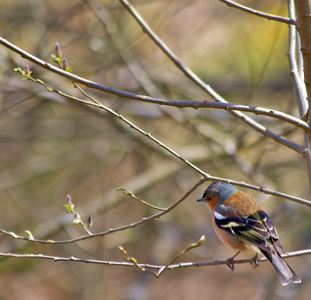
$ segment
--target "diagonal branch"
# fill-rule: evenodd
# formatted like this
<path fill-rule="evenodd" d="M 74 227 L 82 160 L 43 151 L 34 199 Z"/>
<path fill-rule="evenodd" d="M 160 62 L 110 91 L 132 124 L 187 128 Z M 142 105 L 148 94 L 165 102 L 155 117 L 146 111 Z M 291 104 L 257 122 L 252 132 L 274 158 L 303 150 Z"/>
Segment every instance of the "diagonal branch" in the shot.
<path fill-rule="evenodd" d="M 45 86 L 49 91 L 58 93 L 59 94 L 70 99 L 80 101 L 86 104 L 93 105 L 99 108 L 103 109 L 114 116 L 120 119 L 132 128 L 148 138 L 157 144 L 171 154 L 180 160 L 199 173 L 205 177 L 201 180 L 208 181 L 221 181 L 234 184 L 235 185 L 259 191 L 268 194 L 284 198 L 301 204 L 306 205 L 311 207 L 311 201 L 300 198 L 282 193 L 274 191 L 269 190 L 261 187 L 258 187 L 248 184 L 216 177 L 210 175 L 203 171 L 191 162 L 180 155 L 175 151 L 151 135 L 151 134 L 144 131 L 140 128 L 113 110 L 105 106 L 100 103 L 93 97 L 89 95 L 82 89 L 78 85 L 74 83 L 75 87 L 79 89 L 82 94 L 93 102 L 88 102 L 68 95 L 54 89 L 37 80 L 37 81 Z M 219 103 L 211 102 L 215 104 L 219 105 L 223 103 Z M 31 76 L 29 79 L 34 80 Z"/>
<path fill-rule="evenodd" d="M 23 240 L 36 243 L 45 244 L 64 244 L 73 243 L 91 238 L 98 237 L 102 237 L 109 234 L 116 232 L 121 231 L 128 229 L 134 228 L 147 222 L 153 219 L 159 218 L 168 213 L 172 210 L 182 202 L 199 186 L 204 182 L 204 179 L 202 178 L 192 187 L 179 199 L 166 209 L 165 210 L 147 217 L 145 217 L 138 221 L 133 223 L 115 228 L 109 229 L 105 231 L 97 233 L 94 233 L 90 235 L 80 236 L 80 237 L 68 240 L 58 240 L 60 241 L 52 240 L 43 240 L 32 238 L 20 236 L 10 231 L 0 230 L 0 232 L 4 234 L 12 237 L 16 239 Z"/>
<path fill-rule="evenodd" d="M 142 28 L 144 33 L 146 33 L 150 38 L 164 53 L 177 67 L 182 73 L 203 90 L 212 97 L 215 101 L 223 103 L 228 103 L 228 101 L 221 96 L 213 89 L 201 79 L 191 70 L 183 64 L 173 51 L 159 38 L 137 11 L 127 0 L 119 0 L 121 3 L 128 11 Z M 231 111 L 230 113 L 235 117 L 239 119 L 245 123 L 256 131 L 263 135 L 272 139 L 286 146 L 278 137 L 275 133 L 269 130 L 251 118 L 239 111 Z M 291 148 L 288 144 L 287 147 Z"/>
<path fill-rule="evenodd" d="M 65 71 L 46 62 L 34 56 L 6 40 L 0 37 L 0 43 L 27 59 L 44 68 L 71 80 L 71 81 L 80 83 L 88 87 L 112 94 L 121 97 L 132 99 L 139 101 L 182 108 L 189 107 L 197 109 L 200 108 L 215 108 L 227 110 L 234 115 L 238 117 L 261 134 L 272 139 L 301 154 L 301 147 L 293 142 L 289 141 L 268 129 L 239 111 L 245 111 L 259 115 L 264 115 L 284 121 L 300 128 L 309 133 L 311 133 L 311 129 L 307 123 L 290 115 L 277 111 L 253 106 L 241 105 L 229 103 L 225 100 L 220 100 L 219 95 L 213 92 L 220 103 L 209 101 L 175 100 L 151 97 L 149 96 L 132 93 L 106 86 L 83 78 Z"/>
<path fill-rule="evenodd" d="M 96 233 L 92 233 L 87 235 L 72 239 L 64 240 L 43 240 L 34 238 L 32 234 L 26 237 L 18 235 L 11 231 L 7 231 L 0 228 L 0 233 L 11 237 L 18 240 L 22 240 L 35 243 L 44 244 L 63 244 L 74 243 L 80 241 L 85 240 L 96 237 L 102 237 L 116 232 L 121 231 L 128 229 L 134 228 L 147 222 L 153 219 L 159 218 L 166 214 L 172 210 L 178 205 L 182 202 L 195 190 L 207 180 L 214 181 L 220 181 L 243 187 L 259 191 L 263 193 L 272 195 L 284 198 L 311 207 L 311 201 L 303 199 L 282 193 L 274 191 L 269 190 L 261 187 L 257 187 L 243 182 L 239 182 L 211 176 L 207 177 L 203 177 L 179 199 L 166 209 L 165 210 L 147 217 L 145 217 L 140 220 L 133 223 L 122 226 L 116 228 L 112 228 L 105 231 Z"/>
<path fill-rule="evenodd" d="M 254 186 L 243 182 L 234 181 L 227 179 L 212 176 L 202 170 L 188 160 L 181 156 L 177 152 L 166 145 L 159 140 L 154 137 L 149 133 L 146 132 L 122 116 L 111 109 L 98 102 L 95 98 L 89 95 L 74 82 L 75 87 L 79 89 L 80 92 L 93 102 L 87 101 L 64 93 L 51 87 L 46 85 L 43 81 L 38 79 L 36 80 L 33 78 L 26 75 L 22 75 L 25 77 L 32 81 L 33 81 L 42 85 L 50 92 L 56 93 L 66 98 L 73 100 L 102 109 L 114 116 L 118 118 L 129 126 L 155 143 L 180 160 L 196 171 L 204 177 L 200 180 L 207 181 L 220 181 L 255 190 L 268 194 L 290 200 L 301 204 L 306 205 L 311 207 L 311 201 L 297 197 L 289 195 L 275 191 L 266 189 L 261 187 Z M 213 102 L 211 103 L 218 104 Z"/>
<path fill-rule="evenodd" d="M 291 17 L 289 18 L 287 18 L 266 13 L 247 7 L 235 2 L 236 1 L 224 0 L 218 0 L 221 2 L 225 3 L 227 6 L 235 8 L 251 14 L 271 20 L 277 21 L 283 23 L 294 25 L 295 25 L 295 19 Z"/>

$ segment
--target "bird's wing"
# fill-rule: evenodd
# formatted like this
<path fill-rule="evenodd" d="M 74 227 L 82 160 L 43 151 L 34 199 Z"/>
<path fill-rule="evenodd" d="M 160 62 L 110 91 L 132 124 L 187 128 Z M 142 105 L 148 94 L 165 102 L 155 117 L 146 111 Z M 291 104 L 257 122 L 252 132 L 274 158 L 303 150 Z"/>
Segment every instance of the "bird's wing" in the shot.
<path fill-rule="evenodd" d="M 220 208 L 218 211 L 214 211 L 215 218 L 215 222 L 218 227 L 232 234 L 248 243 L 252 244 L 260 249 L 267 251 L 271 253 L 275 254 L 277 249 L 277 253 L 285 253 L 279 241 L 278 235 L 272 222 L 266 214 L 262 211 L 258 211 L 253 214 L 249 215 L 245 217 L 226 217 L 226 211 Z"/>
<path fill-rule="evenodd" d="M 276 229 L 274 225 L 268 216 L 264 211 L 258 211 L 257 213 L 259 218 L 264 226 L 266 227 L 270 235 L 270 240 L 279 254 L 285 254 L 285 251 L 282 246 L 279 240 L 279 237 Z"/>

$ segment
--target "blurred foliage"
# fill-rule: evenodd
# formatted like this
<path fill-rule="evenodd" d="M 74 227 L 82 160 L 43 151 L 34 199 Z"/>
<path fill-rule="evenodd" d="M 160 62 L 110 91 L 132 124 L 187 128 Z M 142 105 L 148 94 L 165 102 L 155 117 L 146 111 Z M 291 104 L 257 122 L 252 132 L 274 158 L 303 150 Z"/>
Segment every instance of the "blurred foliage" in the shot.
<path fill-rule="evenodd" d="M 71 83 L 28 62 L 7 49 L 0 47 L 0 176 L 1 228 L 21 234 L 27 229 L 38 239 L 67 239 L 85 234 L 82 228 L 76 228 L 65 213 L 66 195 L 71 194 L 75 207 L 85 223 L 90 212 L 93 218 L 92 232 L 98 232 L 132 223 L 156 212 L 114 189 L 120 187 L 133 191 L 137 197 L 157 206 L 168 207 L 197 182 L 200 176 L 174 157 L 107 113 L 63 99 L 20 77 L 13 69 L 29 64 L 33 78 L 39 78 L 62 91 L 82 97 Z M 57 41 L 74 73 L 106 85 L 137 93 L 174 99 L 210 99 L 207 95 L 186 78 L 153 43 L 116 0 L 82 1 L 36 0 L 20 1 L 0 0 L 0 26 L 4 38 L 38 57 L 51 63 Z M 244 103 L 272 108 L 297 116 L 287 57 L 287 26 L 231 9 L 217 1 L 191 0 L 138 0 L 133 2 L 146 21 L 177 55 L 204 80 L 232 103 Z M 233 274 L 226 266 L 209 268 L 181 269 L 166 273 L 159 280 L 136 269 L 85 264 L 2 258 L 0 265 L 0 299 L 200 299 L 205 295 L 211 298 L 234 299 L 278 299 L 285 294 L 290 298 L 307 299 L 310 294 L 310 257 L 293 258 L 289 262 L 303 280 L 303 284 L 281 287 L 271 267 L 264 262 L 256 271 L 248 265 L 239 265 Z M 299 155 L 261 136 L 223 111 L 182 109 L 155 106 L 116 97 L 96 91 L 88 91 L 100 101 L 136 124 L 210 174 L 247 182 L 306 198 L 310 195 L 304 162 Z M 200 248 L 189 251 L 179 261 L 209 261 L 226 259 L 233 254 L 214 235 L 208 210 L 194 203 L 203 191 L 203 186 L 168 215 L 132 229 L 75 244 L 59 245 L 34 245 L 1 235 L 1 252 L 36 253 L 120 261 L 125 259 L 117 247 L 122 246 L 141 263 L 165 264 L 205 233 L 207 239 Z M 291 202 L 248 191 L 260 201 L 277 226 L 286 251 L 310 248 L 310 210 Z M 303 138 L 297 129 L 272 119 L 252 116 L 270 129 L 300 144 Z M 287 16 L 286 0 L 239 2 L 266 12 Z M 139 81 L 134 75 L 140 74 Z"/>

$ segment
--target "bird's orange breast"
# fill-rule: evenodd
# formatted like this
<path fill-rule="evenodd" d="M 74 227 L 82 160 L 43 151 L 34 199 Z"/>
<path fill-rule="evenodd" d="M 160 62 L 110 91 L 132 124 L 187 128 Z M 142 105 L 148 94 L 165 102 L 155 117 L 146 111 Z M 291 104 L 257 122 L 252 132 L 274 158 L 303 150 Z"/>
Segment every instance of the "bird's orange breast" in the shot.
<path fill-rule="evenodd" d="M 259 205 L 252 197 L 245 193 L 241 191 L 237 191 L 234 193 L 223 202 L 223 206 L 230 207 L 230 210 L 226 211 L 227 212 L 226 217 L 246 217 L 251 214 L 262 209 Z"/>

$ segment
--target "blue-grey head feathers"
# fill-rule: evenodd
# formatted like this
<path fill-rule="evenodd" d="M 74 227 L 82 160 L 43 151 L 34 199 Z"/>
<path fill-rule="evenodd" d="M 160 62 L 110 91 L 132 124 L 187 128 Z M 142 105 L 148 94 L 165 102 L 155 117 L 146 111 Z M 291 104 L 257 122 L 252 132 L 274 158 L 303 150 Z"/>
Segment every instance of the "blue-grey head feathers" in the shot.
<path fill-rule="evenodd" d="M 221 203 L 238 190 L 233 186 L 230 184 L 225 183 L 221 182 L 213 182 L 206 190 L 204 193 L 204 195 L 210 195 L 215 196 L 217 197 L 219 202 L 217 203 Z"/>

